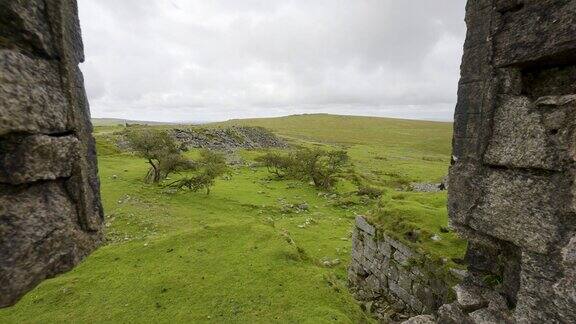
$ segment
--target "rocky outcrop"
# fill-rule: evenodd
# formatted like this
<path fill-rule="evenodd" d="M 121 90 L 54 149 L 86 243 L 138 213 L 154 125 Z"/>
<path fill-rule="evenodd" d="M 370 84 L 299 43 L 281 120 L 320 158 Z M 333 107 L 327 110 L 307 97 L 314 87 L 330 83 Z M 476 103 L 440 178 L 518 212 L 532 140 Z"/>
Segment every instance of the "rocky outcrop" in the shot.
<path fill-rule="evenodd" d="M 449 301 L 451 296 L 449 289 L 452 283 L 456 282 L 457 278 L 430 263 L 422 262 L 424 258 L 405 244 L 383 233 L 371 224 L 362 216 L 357 216 L 352 239 L 353 243 L 351 263 L 348 270 L 349 282 L 357 299 L 375 306 L 373 310 L 376 316 L 383 317 L 390 314 L 384 314 L 392 304 L 395 312 L 405 314 L 433 314 L 444 303 Z"/>
<path fill-rule="evenodd" d="M 102 208 L 100 202 L 95 150 L 88 107 L 81 73 L 77 64 L 83 60 L 83 51 L 75 0 L 5 0 L 0 2 L 0 307 L 11 305 L 41 281 L 70 269 L 95 248 L 101 240 Z"/>
<path fill-rule="evenodd" d="M 445 190 L 445 185 L 442 183 L 419 183 L 413 182 L 415 183 L 410 183 L 409 187 L 410 191 L 419 192 L 439 192 Z"/>
<path fill-rule="evenodd" d="M 574 260 L 576 235 L 576 59 L 576 0 L 473 0 L 468 2 L 466 18 L 468 30 L 461 72 L 455 119 L 453 147 L 453 164 L 450 171 L 449 212 L 452 226 L 469 239 L 468 258 L 470 276 L 465 287 L 457 287 L 458 302 L 441 307 L 439 318 L 443 323 L 503 323 L 508 322 L 531 323 L 576 323 L 576 281 Z"/>
<path fill-rule="evenodd" d="M 287 144 L 273 133 L 266 129 L 261 127 L 239 126 L 231 126 L 233 127 L 215 128 L 204 128 L 198 127 L 186 129 L 174 129 L 169 132 L 176 140 L 188 148 L 205 148 L 215 150 L 219 150 L 230 151 L 238 149 L 281 148 L 286 148 Z"/>
<path fill-rule="evenodd" d="M 288 144 L 282 139 L 267 129 L 262 127 L 244 126 L 216 127 L 207 127 L 196 126 L 187 128 L 177 128 L 169 129 L 168 133 L 180 146 L 181 150 L 186 150 L 194 148 L 198 148 L 230 152 L 240 149 L 270 149 L 276 148 L 280 149 L 287 148 Z M 114 133 L 116 143 L 119 149 L 124 150 L 130 150 L 130 146 L 125 135 L 128 129 L 143 126 L 138 125 L 134 126 L 129 126 L 127 129 Z"/>

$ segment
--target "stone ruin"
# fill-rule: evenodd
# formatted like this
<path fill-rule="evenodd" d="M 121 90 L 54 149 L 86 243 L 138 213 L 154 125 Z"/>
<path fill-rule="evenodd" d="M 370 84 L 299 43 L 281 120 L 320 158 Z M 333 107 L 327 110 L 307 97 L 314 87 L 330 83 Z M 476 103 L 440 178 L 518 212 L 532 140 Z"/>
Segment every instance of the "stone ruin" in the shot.
<path fill-rule="evenodd" d="M 442 306 L 439 311 L 439 323 L 507 323 L 576 323 L 576 22 L 576 0 L 468 0 L 466 18 L 468 27 L 456 106 L 453 145 L 453 158 L 449 180 L 449 213 L 452 226 L 469 240 L 467 255 L 469 275 L 455 290 L 457 298 L 455 303 Z"/>
<path fill-rule="evenodd" d="M 103 214 L 99 194 L 95 147 L 93 138 L 88 104 L 78 63 L 84 60 L 82 44 L 75 0 L 0 0 L 0 307 L 9 306 L 44 279 L 69 270 L 99 245 L 102 239 Z"/>
<path fill-rule="evenodd" d="M 348 279 L 351 290 L 356 299 L 360 301 L 366 310 L 381 321 L 396 320 L 406 317 L 411 314 L 433 314 L 443 304 L 450 301 L 452 295 L 450 289 L 460 278 L 461 271 L 454 269 L 448 270 L 441 269 L 441 265 L 433 262 L 415 249 L 397 238 L 393 238 L 381 229 L 370 224 L 368 220 L 362 216 L 356 216 L 352 239 L 351 261 L 348 270 Z"/>

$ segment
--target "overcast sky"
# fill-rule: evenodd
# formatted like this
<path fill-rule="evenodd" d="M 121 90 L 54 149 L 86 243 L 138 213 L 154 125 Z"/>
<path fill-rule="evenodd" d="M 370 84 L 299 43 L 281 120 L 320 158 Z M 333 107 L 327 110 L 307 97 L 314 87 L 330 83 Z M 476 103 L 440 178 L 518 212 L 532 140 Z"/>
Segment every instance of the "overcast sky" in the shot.
<path fill-rule="evenodd" d="M 465 0 L 117 0 L 78 0 L 87 61 L 82 66 L 93 117 L 112 117 L 142 120 L 173 121 L 208 121 L 238 118 L 321 112 L 340 114 L 382 116 L 422 119 L 452 120 L 465 30 L 464 17 Z"/>

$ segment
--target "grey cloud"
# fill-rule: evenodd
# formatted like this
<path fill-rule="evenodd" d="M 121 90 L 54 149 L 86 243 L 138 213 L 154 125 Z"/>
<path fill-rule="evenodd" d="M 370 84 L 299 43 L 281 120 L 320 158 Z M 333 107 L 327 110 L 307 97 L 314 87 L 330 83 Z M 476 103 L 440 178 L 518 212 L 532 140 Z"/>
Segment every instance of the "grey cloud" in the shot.
<path fill-rule="evenodd" d="M 226 0 L 78 0 L 87 59 L 83 66 L 93 116 L 161 120 L 215 120 L 312 112 L 323 112 L 430 119 L 451 119 L 455 102 L 460 60 L 465 29 L 463 21 L 465 0 L 318 0 L 314 1 Z"/>

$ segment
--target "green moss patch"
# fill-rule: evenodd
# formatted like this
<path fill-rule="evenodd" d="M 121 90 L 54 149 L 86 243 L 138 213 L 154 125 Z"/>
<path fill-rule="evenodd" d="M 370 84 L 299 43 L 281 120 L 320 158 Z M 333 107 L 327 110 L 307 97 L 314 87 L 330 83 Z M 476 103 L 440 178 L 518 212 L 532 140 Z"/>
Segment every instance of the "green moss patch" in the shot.
<path fill-rule="evenodd" d="M 388 190 L 381 198 L 378 206 L 367 216 L 370 222 L 383 232 L 403 242 L 435 260 L 443 260 L 451 266 L 460 266 L 466 250 L 467 243 L 455 233 L 448 228 L 448 219 L 446 206 L 447 192 L 427 193 L 403 192 Z"/>

